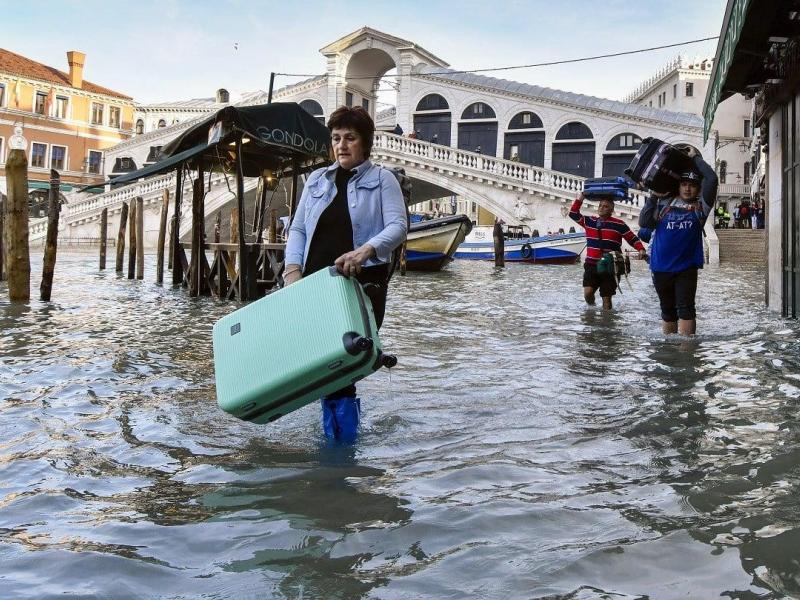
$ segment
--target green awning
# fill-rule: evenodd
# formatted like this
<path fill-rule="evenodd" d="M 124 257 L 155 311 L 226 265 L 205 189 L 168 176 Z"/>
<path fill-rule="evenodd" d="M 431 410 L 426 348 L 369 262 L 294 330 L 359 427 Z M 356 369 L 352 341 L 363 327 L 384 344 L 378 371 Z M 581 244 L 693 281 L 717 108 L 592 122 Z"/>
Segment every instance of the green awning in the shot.
<path fill-rule="evenodd" d="M 720 101 L 725 99 L 722 94 L 729 70 L 733 61 L 741 35 L 751 0 L 729 0 L 724 22 L 717 48 L 711 80 L 704 104 L 704 142 L 706 142 L 714 117 L 716 109 Z"/>
<path fill-rule="evenodd" d="M 28 185 L 28 190 L 44 189 L 49 190 L 50 186 L 49 182 L 39 181 L 33 181 L 29 180 Z M 65 192 L 69 192 L 73 190 L 73 186 L 68 184 L 60 184 L 60 191 Z"/>

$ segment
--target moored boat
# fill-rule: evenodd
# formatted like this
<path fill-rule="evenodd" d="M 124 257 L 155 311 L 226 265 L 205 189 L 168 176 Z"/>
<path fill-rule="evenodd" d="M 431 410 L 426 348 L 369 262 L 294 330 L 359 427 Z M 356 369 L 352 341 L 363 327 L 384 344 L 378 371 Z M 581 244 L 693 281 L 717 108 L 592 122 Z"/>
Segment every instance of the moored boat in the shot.
<path fill-rule="evenodd" d="M 577 262 L 586 245 L 585 232 L 575 233 L 558 234 L 534 237 L 516 234 L 509 235 L 506 231 L 506 238 L 504 242 L 505 260 L 509 262 L 520 262 L 544 264 Z M 458 259 L 485 260 L 494 260 L 494 250 L 493 227 L 475 227 L 455 252 L 454 257 Z"/>
<path fill-rule="evenodd" d="M 451 261 L 454 253 L 472 229 L 472 223 L 466 215 L 454 215 L 440 218 L 421 221 L 411 223 L 408 235 L 406 249 L 406 262 L 408 270 L 429 271 L 435 271 L 439 270 Z"/>

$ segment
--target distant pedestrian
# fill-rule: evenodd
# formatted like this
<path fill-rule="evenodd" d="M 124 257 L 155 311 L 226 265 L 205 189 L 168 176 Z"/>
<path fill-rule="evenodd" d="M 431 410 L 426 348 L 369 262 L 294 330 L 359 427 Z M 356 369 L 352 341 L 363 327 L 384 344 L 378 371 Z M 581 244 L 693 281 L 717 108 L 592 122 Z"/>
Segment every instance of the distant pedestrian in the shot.
<path fill-rule="evenodd" d="M 396 135 L 403 135 L 403 131 L 402 127 L 398 124 L 397 123 L 395 127 L 392 132 L 392 133 Z"/>

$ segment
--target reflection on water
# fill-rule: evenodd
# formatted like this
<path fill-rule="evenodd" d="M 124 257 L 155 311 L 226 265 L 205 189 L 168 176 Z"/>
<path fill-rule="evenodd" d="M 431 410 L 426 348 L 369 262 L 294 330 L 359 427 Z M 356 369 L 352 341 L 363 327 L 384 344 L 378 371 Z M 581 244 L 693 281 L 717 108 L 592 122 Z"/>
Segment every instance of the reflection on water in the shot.
<path fill-rule="evenodd" d="M 639 262 L 611 313 L 583 305 L 580 266 L 538 266 L 456 263 L 440 274 L 412 274 L 394 281 L 383 343 L 401 358 L 396 370 L 377 374 L 360 385 L 365 411 L 363 435 L 354 447 L 330 446 L 321 439 L 318 407 L 308 407 L 265 427 L 238 422 L 215 409 L 210 335 L 212 323 L 234 307 L 208 299 L 189 300 L 183 292 L 142 282 L 94 271 L 94 258 L 65 254 L 59 258 L 52 304 L 0 305 L 0 556 L 3 597 L 48 597 L 65 593 L 93 597 L 461 598 L 767 598 L 800 597 L 800 534 L 799 353 L 796 325 L 767 314 L 761 305 L 763 278 L 757 271 L 727 267 L 705 269 L 700 278 L 698 337 L 689 340 L 661 335 L 656 295 Z"/>

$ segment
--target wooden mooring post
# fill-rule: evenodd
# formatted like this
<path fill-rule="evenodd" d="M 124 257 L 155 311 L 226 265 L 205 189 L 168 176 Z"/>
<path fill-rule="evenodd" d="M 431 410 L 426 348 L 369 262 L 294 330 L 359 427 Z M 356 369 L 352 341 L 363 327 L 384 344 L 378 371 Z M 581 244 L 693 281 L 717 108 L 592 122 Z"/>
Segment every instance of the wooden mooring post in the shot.
<path fill-rule="evenodd" d="M 494 245 L 495 263 L 495 267 L 504 267 L 505 263 L 504 256 L 504 237 L 502 225 L 499 219 L 496 219 L 493 230 Z"/>
<path fill-rule="evenodd" d="M 183 167 L 179 166 L 176 172 L 176 187 L 174 203 L 173 221 L 174 225 L 171 243 L 172 267 L 172 284 L 182 284 L 184 272 L 182 257 L 183 250 L 180 243 L 180 225 L 181 207 L 183 187 Z"/>
<path fill-rule="evenodd" d="M 407 270 L 407 244 L 404 240 L 399 249 L 400 255 L 399 259 L 400 275 L 405 277 Z"/>
<path fill-rule="evenodd" d="M 230 220 L 230 226 L 229 243 L 238 245 L 239 237 L 239 211 L 237 206 L 235 206 L 231 209 Z M 236 265 L 237 253 L 234 251 L 229 254 L 231 262 Z"/>
<path fill-rule="evenodd" d="M 142 197 L 136 197 L 136 221 L 137 225 L 136 230 L 136 259 L 137 263 L 136 268 L 136 278 L 140 280 L 144 278 L 144 231 L 143 227 L 144 223 L 144 201 Z"/>
<path fill-rule="evenodd" d="M 157 246 L 156 281 L 159 284 L 163 283 L 164 259 L 164 254 L 167 220 L 169 208 L 169 190 L 164 190 L 162 197 L 162 205 L 160 217 L 159 230 Z"/>
<path fill-rule="evenodd" d="M 40 299 L 43 301 L 51 301 L 52 285 L 57 253 L 57 244 L 58 228 L 60 212 L 60 177 L 58 172 L 51 169 L 50 174 L 50 181 L 48 215 L 48 221 L 44 259 L 43 274 L 40 286 Z"/>
<path fill-rule="evenodd" d="M 28 302 L 30 298 L 30 269 L 28 207 L 28 186 L 27 157 L 25 151 L 20 149 L 11 149 L 4 168 L 7 180 L 7 201 L 5 225 L 5 240 L 6 268 L 10 301 Z"/>
<path fill-rule="evenodd" d="M 128 235 L 129 250 L 128 255 L 128 267 L 127 278 L 132 280 L 135 276 L 136 246 L 136 220 L 137 216 L 136 203 L 136 198 L 131 203 L 129 208 L 128 223 L 129 230 Z"/>
<path fill-rule="evenodd" d="M 125 239 L 126 230 L 129 208 L 127 203 L 123 201 L 121 209 L 118 234 L 116 246 L 116 263 L 115 268 L 116 272 L 121 273 L 123 270 L 124 259 Z"/>
<path fill-rule="evenodd" d="M 5 236 L 4 227 L 5 214 L 6 206 L 6 202 L 0 200 L 0 281 L 6 281 L 5 261 L 4 254 L 5 256 L 4 240 Z"/>
<path fill-rule="evenodd" d="M 203 294 L 204 286 L 204 257 L 205 235 L 204 208 L 204 199 L 205 187 L 202 161 L 198 160 L 198 170 L 197 177 L 193 183 L 192 218 L 191 260 L 189 270 L 189 297 L 197 297 Z"/>
<path fill-rule="evenodd" d="M 100 238 L 99 270 L 105 270 L 106 266 L 107 242 L 108 218 L 108 209 L 107 207 L 102 210 L 101 215 Z"/>

